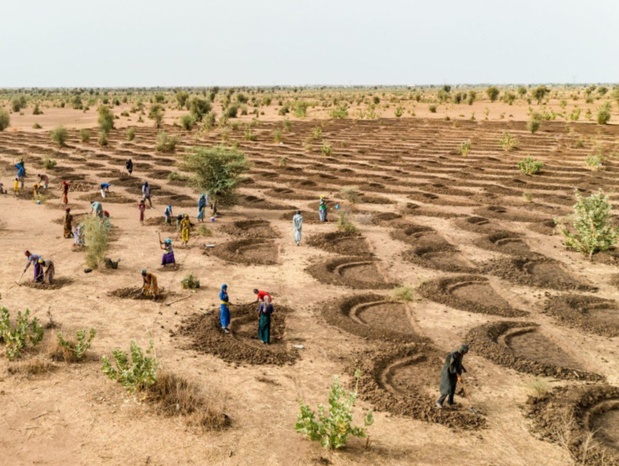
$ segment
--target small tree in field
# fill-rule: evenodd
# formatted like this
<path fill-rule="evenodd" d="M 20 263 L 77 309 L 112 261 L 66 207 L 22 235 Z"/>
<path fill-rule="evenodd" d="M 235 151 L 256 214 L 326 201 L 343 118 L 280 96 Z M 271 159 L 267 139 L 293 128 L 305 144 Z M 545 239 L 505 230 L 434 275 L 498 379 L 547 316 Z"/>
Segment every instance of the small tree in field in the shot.
<path fill-rule="evenodd" d="M 588 197 L 581 196 L 579 192 L 575 192 L 577 203 L 573 206 L 574 212 L 572 220 L 572 230 L 564 226 L 561 231 L 565 238 L 565 244 L 568 248 L 581 252 L 591 258 L 594 253 L 612 248 L 616 242 L 618 232 L 611 222 L 611 204 L 604 192 L 600 190 Z"/>
<path fill-rule="evenodd" d="M 532 95 L 537 101 L 539 105 L 541 102 L 550 91 L 547 87 L 542 85 L 535 88 L 532 92 Z"/>
<path fill-rule="evenodd" d="M 108 135 L 110 130 L 114 128 L 114 117 L 113 113 L 109 107 L 105 105 L 98 108 L 98 122 L 100 126 L 101 133 Z"/>
<path fill-rule="evenodd" d="M 193 183 L 198 190 L 208 193 L 212 200 L 212 206 L 213 214 L 217 213 L 218 202 L 229 204 L 233 203 L 237 186 L 240 182 L 241 175 L 249 170 L 248 161 L 243 153 L 238 150 L 222 146 L 214 147 L 193 147 L 185 155 L 185 170 L 193 174 Z"/>
<path fill-rule="evenodd" d="M 162 106 L 158 104 L 153 104 L 150 108 L 148 116 L 151 119 L 155 122 L 155 126 L 158 130 L 161 126 L 162 120 L 163 122 L 164 111 Z"/>
<path fill-rule="evenodd" d="M 493 86 L 486 88 L 486 92 L 491 102 L 495 102 L 496 101 L 498 97 L 500 92 L 498 88 L 494 86 Z"/>
<path fill-rule="evenodd" d="M 10 116 L 8 112 L 8 111 L 3 108 L 0 108 L 0 131 L 4 130 L 9 126 L 10 122 Z"/>
<path fill-rule="evenodd" d="M 597 116 L 597 120 L 598 124 L 607 124 L 609 121 L 611 117 L 611 106 L 610 102 L 607 102 L 601 106 L 598 110 Z"/>
<path fill-rule="evenodd" d="M 102 262 L 108 249 L 109 244 L 108 231 L 104 222 L 95 217 L 89 217 L 84 222 L 84 234 L 86 249 L 86 263 L 88 267 L 94 269 Z"/>
<path fill-rule="evenodd" d="M 68 137 L 68 131 L 62 126 L 60 126 L 56 128 L 51 132 L 51 137 L 52 141 L 56 143 L 59 147 L 64 147 L 66 143 L 66 141 Z"/>

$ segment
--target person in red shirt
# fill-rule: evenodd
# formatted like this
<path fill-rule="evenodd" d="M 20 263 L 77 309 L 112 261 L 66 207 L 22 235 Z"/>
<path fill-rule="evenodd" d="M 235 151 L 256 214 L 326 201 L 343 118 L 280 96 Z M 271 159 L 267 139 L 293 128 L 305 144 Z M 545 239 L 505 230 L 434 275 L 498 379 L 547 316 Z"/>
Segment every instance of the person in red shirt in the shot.
<path fill-rule="evenodd" d="M 138 205 L 139 213 L 139 217 L 141 225 L 145 224 L 144 223 L 144 215 L 146 207 L 144 199 L 140 200 L 140 201 Z"/>
<path fill-rule="evenodd" d="M 262 290 L 254 289 L 253 292 L 257 295 L 257 299 L 256 302 L 263 302 L 266 304 L 272 303 L 272 299 L 271 295 L 267 292 Z"/>

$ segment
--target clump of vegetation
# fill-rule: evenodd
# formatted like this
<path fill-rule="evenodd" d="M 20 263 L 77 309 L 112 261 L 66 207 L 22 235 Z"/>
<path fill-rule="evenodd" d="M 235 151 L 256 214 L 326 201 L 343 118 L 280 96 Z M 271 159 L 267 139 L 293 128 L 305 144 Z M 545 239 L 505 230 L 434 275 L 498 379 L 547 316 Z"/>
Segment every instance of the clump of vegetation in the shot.
<path fill-rule="evenodd" d="M 244 154 L 236 149 L 220 146 L 214 147 L 192 147 L 184 156 L 184 169 L 188 172 L 193 174 L 192 180 L 195 187 L 201 192 L 208 193 L 212 201 L 213 214 L 217 212 L 217 207 L 220 202 L 232 204 L 236 198 L 236 189 L 241 181 L 241 177 L 249 168 L 249 164 Z"/>
<path fill-rule="evenodd" d="M 350 220 L 348 212 L 344 210 L 340 210 L 338 218 L 337 225 L 338 230 L 343 232 L 350 233 L 356 233 L 358 230 L 354 223 Z"/>
<path fill-rule="evenodd" d="M 190 273 L 184 277 L 181 281 L 181 284 L 184 289 L 195 289 L 200 288 L 200 281 L 191 273 Z"/>
<path fill-rule="evenodd" d="M 574 212 L 571 221 L 571 229 L 562 224 L 561 233 L 565 236 L 565 247 L 581 252 L 591 258 L 596 252 L 609 250 L 616 244 L 618 230 L 611 222 L 611 212 L 612 206 L 608 197 L 600 189 L 598 192 L 584 198 L 579 192 L 575 190 L 576 203 L 573 207 Z"/>
<path fill-rule="evenodd" d="M 178 142 L 178 138 L 170 135 L 164 131 L 157 132 L 156 141 L 156 150 L 160 152 L 166 153 L 170 153 L 175 151 Z"/>
<path fill-rule="evenodd" d="M 33 129 L 40 129 L 43 127 L 37 122 L 35 122 L 32 126 Z M 0 130 L 1 132 L 1 128 Z"/>
<path fill-rule="evenodd" d="M 540 128 L 541 124 L 541 120 L 539 115 L 537 114 L 533 114 L 529 121 L 527 123 L 527 129 L 533 134 L 537 132 Z"/>
<path fill-rule="evenodd" d="M 499 89 L 495 86 L 491 86 L 486 89 L 486 93 L 488 96 L 491 102 L 495 102 L 497 99 L 500 93 Z"/>
<path fill-rule="evenodd" d="M 0 108 L 0 131 L 4 131 L 10 124 L 10 116 L 8 111 L 3 108 Z"/>
<path fill-rule="evenodd" d="M 56 161 L 46 156 L 44 159 L 43 164 L 44 168 L 47 169 L 52 169 L 56 167 L 57 163 Z"/>
<path fill-rule="evenodd" d="M 538 173 L 543 168 L 544 164 L 540 161 L 531 156 L 527 156 L 527 157 L 519 161 L 518 161 L 517 165 L 519 169 L 523 174 L 528 175 L 533 175 Z"/>
<path fill-rule="evenodd" d="M 459 146 L 459 151 L 461 155 L 466 156 L 470 153 L 471 148 L 471 144 L 470 140 L 465 140 L 467 141 L 463 141 Z"/>
<path fill-rule="evenodd" d="M 200 225 L 197 229 L 196 231 L 199 236 L 207 237 L 211 237 L 213 235 L 213 231 L 204 225 Z"/>
<path fill-rule="evenodd" d="M 390 301 L 410 302 L 414 300 L 414 291 L 412 287 L 408 286 L 404 286 L 393 289 L 389 296 Z"/>
<path fill-rule="evenodd" d="M 358 202 L 360 194 L 357 188 L 355 187 L 346 187 L 341 189 L 341 194 L 343 198 L 352 204 L 354 204 Z"/>
<path fill-rule="evenodd" d="M 66 141 L 68 137 L 68 131 L 62 126 L 58 126 L 58 127 L 54 129 L 51 133 L 51 137 L 52 141 L 58 145 L 59 147 L 63 147 L 66 145 Z"/>
<path fill-rule="evenodd" d="M 44 113 L 40 110 L 39 103 L 36 103 L 33 109 L 33 115 L 40 115 Z"/>
<path fill-rule="evenodd" d="M 188 115 L 183 115 L 180 119 L 181 126 L 184 130 L 189 131 L 191 131 L 196 123 L 196 120 L 194 116 L 190 114 L 186 114 Z"/>
<path fill-rule="evenodd" d="M 190 180 L 189 176 L 180 173 L 175 171 L 168 173 L 167 180 L 170 182 L 186 182 Z"/>
<path fill-rule="evenodd" d="M 550 91 L 546 86 L 542 85 L 537 87 L 531 92 L 531 93 L 533 97 L 537 100 L 538 104 L 541 104 L 541 102 Z"/>
<path fill-rule="evenodd" d="M 322 131 L 321 127 L 317 126 L 312 129 L 312 139 L 317 140 L 317 141 L 321 139 L 322 139 Z"/>
<path fill-rule="evenodd" d="M 96 335 L 95 329 L 91 327 L 90 332 L 87 333 L 86 329 L 78 330 L 74 339 L 65 339 L 61 331 L 57 333 L 57 342 L 61 350 L 60 353 L 66 362 L 77 362 L 82 360 L 92 344 L 92 342 Z"/>
<path fill-rule="evenodd" d="M 374 420 L 372 411 L 367 412 L 363 419 L 363 427 L 353 425 L 353 410 L 357 396 L 356 390 L 348 392 L 340 386 L 339 379 L 335 378 L 332 384 L 328 400 L 329 406 L 319 405 L 316 411 L 302 401 L 299 402 L 300 410 L 294 429 L 312 441 L 318 441 L 326 449 L 338 449 L 345 446 L 350 435 L 363 438 L 367 436 L 367 428 L 373 424 Z"/>
<path fill-rule="evenodd" d="M 15 325 L 11 325 L 10 318 L 10 312 L 6 307 L 0 307 L 0 339 L 5 343 L 5 354 L 10 361 L 14 361 L 20 357 L 23 351 L 30 347 L 35 347 L 42 341 L 44 334 L 44 330 L 36 317 L 31 320 L 29 319 L 30 311 L 28 308 L 23 314 L 19 310 L 17 316 Z"/>
<path fill-rule="evenodd" d="M 538 378 L 534 378 L 536 379 L 531 380 L 527 385 L 529 389 L 533 392 L 535 396 L 539 398 L 543 397 L 548 394 L 549 388 L 548 384 L 543 380 Z"/>
<path fill-rule="evenodd" d="M 162 106 L 159 104 L 152 104 L 149 110 L 148 117 L 148 118 L 152 119 L 155 123 L 155 127 L 158 129 L 160 128 L 163 120 L 164 115 L 164 111 Z"/>
<path fill-rule="evenodd" d="M 607 102 L 600 107 L 599 107 L 597 115 L 597 123 L 600 124 L 606 124 L 610 121 L 611 115 L 611 106 L 610 102 Z"/>
<path fill-rule="evenodd" d="M 137 391 L 146 389 L 154 384 L 157 378 L 158 361 L 154 355 L 154 345 L 151 339 L 148 347 L 145 352 L 133 339 L 130 345 L 130 354 L 122 350 L 117 349 L 112 352 L 113 363 L 107 356 L 103 356 L 103 365 L 102 369 L 103 373 L 111 379 L 119 382 L 131 393 Z"/>
<path fill-rule="evenodd" d="M 98 144 L 102 146 L 107 146 L 108 144 L 108 133 L 104 132 L 105 131 L 100 131 L 98 140 Z"/>
<path fill-rule="evenodd" d="M 136 131 L 135 128 L 131 128 L 133 127 L 129 128 L 128 128 L 126 132 L 126 138 L 128 141 L 132 141 L 135 139 L 135 135 Z"/>
<path fill-rule="evenodd" d="M 80 130 L 80 139 L 82 143 L 88 143 L 90 139 L 91 135 L 91 133 L 89 129 L 85 128 Z"/>
<path fill-rule="evenodd" d="M 84 222 L 84 235 L 86 251 L 86 265 L 90 268 L 95 269 L 104 259 L 109 245 L 108 230 L 104 222 L 100 219 L 96 217 L 87 217 Z"/>
<path fill-rule="evenodd" d="M 98 122 L 100 127 L 100 131 L 107 136 L 114 127 L 114 115 L 111 109 L 107 105 L 103 105 L 98 108 Z"/>
<path fill-rule="evenodd" d="M 404 108 L 401 106 L 397 106 L 394 112 L 394 115 L 398 118 L 402 117 L 404 113 Z"/>
<path fill-rule="evenodd" d="M 343 119 L 348 118 L 349 115 L 348 110 L 348 106 L 345 104 L 343 104 L 334 109 L 331 113 L 331 117 L 334 119 Z"/>
<path fill-rule="evenodd" d="M 604 168 L 603 164 L 604 160 L 603 154 L 599 153 L 594 153 L 586 158 L 586 164 L 589 169 L 597 171 L 598 170 L 603 170 Z"/>
<path fill-rule="evenodd" d="M 283 135 L 281 130 L 277 129 L 278 130 L 275 130 L 273 135 L 275 144 L 276 143 L 280 143 L 284 141 Z"/>
<path fill-rule="evenodd" d="M 437 111 L 437 106 L 435 105 L 429 105 L 429 107 L 428 108 L 431 113 L 436 113 Z"/>
<path fill-rule="evenodd" d="M 504 132 L 500 140 L 500 144 L 503 150 L 507 152 L 511 151 L 516 148 L 518 147 L 518 140 L 508 132 Z"/>
<path fill-rule="evenodd" d="M 524 191 L 526 192 L 523 192 L 523 198 L 525 202 L 530 203 L 532 202 L 534 197 L 532 192 L 528 191 Z"/>
<path fill-rule="evenodd" d="M 253 132 L 252 128 L 248 126 L 248 127 L 245 128 L 244 135 L 244 139 L 251 141 L 255 141 L 257 139 L 257 135 Z"/>
<path fill-rule="evenodd" d="M 285 168 L 287 165 L 287 157 L 283 156 L 278 159 L 278 166 L 281 168 Z"/>
<path fill-rule="evenodd" d="M 331 155 L 332 153 L 332 146 L 329 144 L 325 142 L 324 142 L 321 147 L 321 151 L 322 155 L 326 157 Z"/>

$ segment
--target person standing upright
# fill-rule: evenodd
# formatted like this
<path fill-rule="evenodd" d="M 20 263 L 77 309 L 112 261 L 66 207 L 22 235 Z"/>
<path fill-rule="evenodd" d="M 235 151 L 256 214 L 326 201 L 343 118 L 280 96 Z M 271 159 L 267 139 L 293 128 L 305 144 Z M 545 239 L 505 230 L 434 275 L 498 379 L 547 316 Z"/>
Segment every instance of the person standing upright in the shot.
<path fill-rule="evenodd" d="M 219 294 L 220 302 L 220 322 L 222 330 L 226 333 L 231 333 L 229 328 L 230 324 L 229 297 L 227 290 L 227 284 L 222 284 L 221 289 Z"/>
<path fill-rule="evenodd" d="M 297 246 L 300 246 L 302 235 L 302 230 L 303 218 L 299 209 L 293 217 L 293 228 L 294 240 Z"/>
<path fill-rule="evenodd" d="M 151 190 L 149 185 L 147 181 L 145 181 L 142 186 L 142 193 L 144 201 L 148 200 L 149 204 L 149 208 L 153 207 L 151 199 Z"/>
<path fill-rule="evenodd" d="M 454 397 L 458 381 L 461 381 L 461 374 L 466 371 L 463 365 L 463 356 L 468 353 L 468 345 L 462 344 L 460 347 L 447 355 L 446 359 L 441 371 L 440 382 L 440 396 L 436 404 L 439 409 L 443 408 L 443 404 L 446 398 L 448 406 L 453 406 L 454 402 Z"/>

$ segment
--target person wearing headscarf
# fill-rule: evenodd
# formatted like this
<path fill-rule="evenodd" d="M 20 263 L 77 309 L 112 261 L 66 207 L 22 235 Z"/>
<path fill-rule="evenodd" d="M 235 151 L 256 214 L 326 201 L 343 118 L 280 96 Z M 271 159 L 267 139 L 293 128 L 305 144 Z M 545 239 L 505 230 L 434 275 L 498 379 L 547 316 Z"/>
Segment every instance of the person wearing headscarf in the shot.
<path fill-rule="evenodd" d="M 299 209 L 294 216 L 292 220 L 293 224 L 293 228 L 294 240 L 297 246 L 300 246 L 302 235 L 302 230 L 303 218 Z"/>
<path fill-rule="evenodd" d="M 23 159 L 16 164 L 15 163 L 15 167 L 17 170 L 17 177 L 19 181 L 20 185 L 20 189 L 24 190 L 24 184 L 26 173 L 26 172 Z"/>
<path fill-rule="evenodd" d="M 151 297 L 154 301 L 157 297 L 158 291 L 158 285 L 156 276 L 154 274 L 147 272 L 147 269 L 142 269 L 141 274 L 143 279 L 142 294 L 148 297 Z"/>
<path fill-rule="evenodd" d="M 172 205 L 168 205 L 164 211 L 164 220 L 165 224 L 170 225 L 171 223 L 171 219 L 173 215 Z"/>
<path fill-rule="evenodd" d="M 463 356 L 468 353 L 468 345 L 463 344 L 458 348 L 447 355 L 446 359 L 441 371 L 440 382 L 440 396 L 436 404 L 439 409 L 443 408 L 443 404 L 446 398 L 448 406 L 452 406 L 454 403 L 454 397 L 458 380 L 461 381 L 461 374 L 466 371 L 463 365 Z"/>
<path fill-rule="evenodd" d="M 172 241 L 169 237 L 163 242 L 161 243 L 161 247 L 164 251 L 162 256 L 162 260 L 161 265 L 165 267 L 169 265 L 176 269 L 175 259 L 173 250 Z"/>
<path fill-rule="evenodd" d="M 327 220 L 327 205 L 324 196 L 321 196 L 319 206 L 319 218 L 321 222 L 326 222 Z"/>
<path fill-rule="evenodd" d="M 127 171 L 130 176 L 132 175 L 133 168 L 133 164 L 132 159 L 128 159 L 125 164 Z"/>
<path fill-rule="evenodd" d="M 68 181 L 63 180 L 62 183 L 62 187 L 63 193 L 62 202 L 66 205 L 68 204 L 68 200 L 69 184 L 66 182 Z"/>
<path fill-rule="evenodd" d="M 48 259 L 46 260 L 40 259 L 39 261 L 41 264 L 42 268 L 45 268 L 44 277 L 44 281 L 47 281 L 48 284 L 53 285 L 55 273 L 55 267 L 53 261 L 52 261 Z"/>
<path fill-rule="evenodd" d="M 188 213 L 187 215 L 186 213 L 180 223 L 180 228 L 181 238 L 184 245 L 187 246 L 190 238 L 190 234 L 191 224 Z"/>
<path fill-rule="evenodd" d="M 205 212 L 208 201 L 208 200 L 205 194 L 201 194 L 201 195 L 198 202 L 198 209 L 197 220 L 201 222 L 204 222 Z"/>
<path fill-rule="evenodd" d="M 143 185 L 142 186 L 142 193 L 144 201 L 148 200 L 149 204 L 150 209 L 151 208 L 153 207 L 151 199 L 151 189 L 147 181 L 144 181 Z"/>
<path fill-rule="evenodd" d="M 44 174 L 39 174 L 38 176 L 41 184 L 44 190 L 47 190 L 49 185 L 49 179 L 48 175 Z"/>
<path fill-rule="evenodd" d="M 144 223 L 144 218 L 145 214 L 146 206 L 144 199 L 141 199 L 138 205 L 139 212 L 139 216 L 140 224 L 143 225 Z"/>
<path fill-rule="evenodd" d="M 38 184 L 40 183 L 35 183 L 33 187 L 33 196 L 34 200 L 38 200 L 39 198 L 39 191 L 41 188 L 42 187 Z"/>
<path fill-rule="evenodd" d="M 111 186 L 109 183 L 105 182 L 100 184 L 100 190 L 102 198 L 106 198 L 106 195 L 110 192 L 110 188 Z"/>
<path fill-rule="evenodd" d="M 70 238 L 74 237 L 73 232 L 72 224 L 73 218 L 70 207 L 65 209 L 64 224 L 64 238 Z"/>
<path fill-rule="evenodd" d="M 29 250 L 25 251 L 25 255 L 27 258 L 27 264 L 24 270 L 24 274 L 32 264 L 34 268 L 34 280 L 37 281 L 37 279 L 40 275 L 42 277 L 41 271 L 41 267 L 39 263 L 41 256 L 36 254 L 32 254 Z"/>
<path fill-rule="evenodd" d="M 274 311 L 273 305 L 268 298 L 264 300 L 264 301 L 260 303 L 258 311 L 259 315 L 258 336 L 263 344 L 270 344 L 270 339 L 271 317 Z"/>
<path fill-rule="evenodd" d="M 220 322 L 222 330 L 226 333 L 230 333 L 230 328 L 229 330 L 230 322 L 230 315 L 229 304 L 230 306 L 229 298 L 227 290 L 227 284 L 222 284 L 221 289 L 219 294 L 220 302 Z"/>
<path fill-rule="evenodd" d="M 103 208 L 101 202 L 96 201 L 91 203 L 91 213 L 93 213 L 95 217 L 103 218 Z"/>
<path fill-rule="evenodd" d="M 80 248 L 85 246 L 85 242 L 84 225 L 82 224 L 77 224 L 73 232 L 74 242 L 74 246 Z"/>

